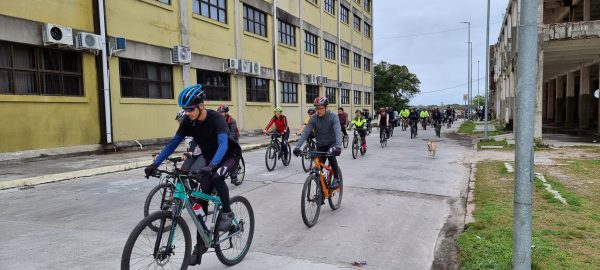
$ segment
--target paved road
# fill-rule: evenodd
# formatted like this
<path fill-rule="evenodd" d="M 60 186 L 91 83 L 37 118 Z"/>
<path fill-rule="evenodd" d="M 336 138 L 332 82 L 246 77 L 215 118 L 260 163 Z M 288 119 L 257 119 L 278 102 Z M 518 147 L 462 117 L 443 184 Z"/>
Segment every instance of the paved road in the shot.
<path fill-rule="evenodd" d="M 366 269 L 430 269 L 438 246 L 449 232 L 461 226 L 462 212 L 469 172 L 461 160 L 470 150 L 456 141 L 443 137 L 438 141 L 438 156 L 434 159 L 427 156 L 425 139 L 434 139 L 432 130 L 422 131 L 417 139 L 410 140 L 408 134 L 396 129 L 396 133 L 384 150 L 377 144 L 378 138 L 374 135 L 368 138 L 369 149 L 366 156 L 353 160 L 349 149 L 343 151 L 340 163 L 344 175 L 345 191 L 341 208 L 335 212 L 323 206 L 318 224 L 310 230 L 303 224 L 300 213 L 300 192 L 307 174 L 302 171 L 299 159 L 294 158 L 289 167 L 283 167 L 279 162 L 274 172 L 267 172 L 264 163 L 264 149 L 246 153 L 247 177 L 243 185 L 231 188 L 232 195 L 242 194 L 250 200 L 255 211 L 256 229 L 251 251 L 241 264 L 227 269 L 339 269 L 350 268 L 353 261 L 367 261 Z M 145 197 L 157 181 L 144 179 L 142 169 L 38 186 L 32 189 L 0 191 L 0 269 L 118 269 L 123 246 L 131 230 L 142 217 L 142 207 Z M 203 269 L 225 269 L 212 253 L 203 257 Z M 445 256 L 443 247 L 440 254 Z"/>

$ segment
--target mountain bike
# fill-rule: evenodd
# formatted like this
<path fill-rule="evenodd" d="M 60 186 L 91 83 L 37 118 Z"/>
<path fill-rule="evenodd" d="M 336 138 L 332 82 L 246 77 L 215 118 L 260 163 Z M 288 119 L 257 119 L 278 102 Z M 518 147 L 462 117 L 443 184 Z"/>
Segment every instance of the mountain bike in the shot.
<path fill-rule="evenodd" d="M 428 122 L 426 118 L 422 118 L 421 121 L 421 123 L 423 130 L 427 130 L 426 129 Z"/>
<path fill-rule="evenodd" d="M 349 136 L 346 134 L 342 132 L 343 133 L 342 136 L 342 142 L 343 148 L 347 148 L 349 143 Z M 343 127 L 342 125 L 342 129 L 345 129 L 344 125 Z"/>
<path fill-rule="evenodd" d="M 310 228 L 316 224 L 319 217 L 321 206 L 327 198 L 330 208 L 333 210 L 337 210 L 341 204 L 343 192 L 343 180 L 341 171 L 338 167 L 338 173 L 339 181 L 338 186 L 334 189 L 331 188 L 334 172 L 332 167 L 322 162 L 321 161 L 320 157 L 327 157 L 332 156 L 327 152 L 322 152 L 312 151 L 307 153 L 313 160 L 314 165 L 303 186 L 301 201 L 301 212 L 303 221 L 306 226 Z"/>
<path fill-rule="evenodd" d="M 435 121 L 434 126 L 436 136 L 441 137 L 441 129 L 442 123 L 439 121 Z"/>
<path fill-rule="evenodd" d="M 359 151 L 361 155 L 364 155 L 366 152 L 366 148 L 364 147 L 362 147 L 364 143 L 359 133 L 355 127 L 354 130 L 352 146 L 352 155 L 353 159 L 356 159 L 358 155 Z"/>
<path fill-rule="evenodd" d="M 380 131 L 380 143 L 382 148 L 386 147 L 387 145 L 387 141 L 389 137 L 388 128 L 386 127 L 379 127 Z"/>
<path fill-rule="evenodd" d="M 272 171 L 276 168 L 277 159 L 281 159 L 284 166 L 288 166 L 291 160 L 291 148 L 288 142 L 284 142 L 277 139 L 283 136 L 275 131 L 274 133 L 270 133 L 271 137 L 271 141 L 269 146 L 267 147 L 265 155 L 265 163 L 268 171 Z M 283 151 L 285 146 L 286 152 Z"/>
<path fill-rule="evenodd" d="M 192 247 L 192 241 L 189 228 L 182 216 L 183 209 L 187 210 L 200 236 L 201 255 L 212 248 L 220 262 L 229 266 L 240 263 L 248 252 L 253 239 L 254 227 L 254 215 L 251 205 L 246 198 L 239 196 L 231 197 L 230 202 L 231 208 L 235 216 L 229 231 L 221 232 L 216 228 L 221 219 L 222 202 L 218 196 L 210 195 L 194 190 L 190 185 L 190 178 L 184 175 L 179 171 L 174 172 L 163 170 L 157 170 L 157 174 L 168 174 L 177 179 L 173 196 L 173 202 L 170 208 L 154 212 L 140 221 L 130 234 L 124 247 L 121 259 L 121 269 L 136 269 L 142 267 L 149 269 L 163 268 L 187 269 L 191 257 Z M 213 205 L 213 211 L 208 215 L 196 214 L 191 206 L 200 203 L 209 203 Z"/>
<path fill-rule="evenodd" d="M 316 148 L 316 144 L 314 140 L 314 138 L 309 137 L 306 143 L 302 149 L 302 153 L 301 158 L 302 156 L 302 163 L 303 169 L 305 172 L 309 172 L 312 167 L 312 160 L 308 153 L 315 150 Z"/>
<path fill-rule="evenodd" d="M 417 123 L 415 122 L 411 122 L 410 125 L 411 139 L 416 138 L 418 130 L 417 125 Z"/>
<path fill-rule="evenodd" d="M 406 131 L 408 127 L 409 123 L 408 125 L 408 120 L 407 118 L 403 118 L 402 121 L 402 131 Z"/>

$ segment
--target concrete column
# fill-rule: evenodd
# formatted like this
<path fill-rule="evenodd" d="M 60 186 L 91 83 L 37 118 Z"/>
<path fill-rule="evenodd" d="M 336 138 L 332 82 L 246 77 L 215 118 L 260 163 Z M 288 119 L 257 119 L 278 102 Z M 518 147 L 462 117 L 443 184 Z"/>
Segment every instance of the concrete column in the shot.
<path fill-rule="evenodd" d="M 583 0 L 583 20 L 586 21 L 590 21 L 591 15 L 591 9 L 590 0 Z"/>
<path fill-rule="evenodd" d="M 548 119 L 549 109 L 548 111 L 549 99 L 549 91 L 550 83 L 548 82 L 542 84 L 542 118 L 544 121 Z"/>
<path fill-rule="evenodd" d="M 541 104 L 542 100 L 543 82 L 543 63 L 544 59 L 543 48 L 543 39 L 538 38 L 538 44 L 537 46 L 538 50 L 537 55 L 538 53 L 538 70 L 536 88 L 537 88 L 536 101 L 536 110 L 534 128 L 534 139 L 542 139 L 542 117 L 543 113 Z M 541 10 L 538 13 L 538 25 L 542 25 L 541 18 L 544 17 L 540 14 Z M 540 31 L 538 28 L 538 37 L 542 37 L 541 36 Z M 541 0 L 537 1 L 541 3 Z"/>
<path fill-rule="evenodd" d="M 590 100 L 591 102 L 590 88 L 589 67 L 582 66 L 580 73 L 580 78 L 579 101 L 579 108 L 578 112 L 579 122 L 579 129 L 585 129 L 589 128 L 590 122 Z"/>
<path fill-rule="evenodd" d="M 565 109 L 566 114 L 565 121 L 567 127 L 574 127 L 575 123 L 576 108 L 575 85 L 575 75 L 572 71 L 567 74 L 567 85 Z"/>
<path fill-rule="evenodd" d="M 598 119 L 597 117 L 598 121 L 597 128 L 597 133 L 600 134 L 600 96 L 597 100 L 598 112 Z M 599 66 L 599 79 L 600 77 L 600 64 Z M 600 87 L 600 80 L 599 82 L 599 89 Z"/>
<path fill-rule="evenodd" d="M 564 89 L 564 77 L 562 76 L 558 76 L 556 80 L 556 85 L 555 89 L 556 93 L 556 102 L 554 122 L 558 124 L 564 123 L 565 118 L 565 114 Z"/>
<path fill-rule="evenodd" d="M 547 120 L 551 121 L 551 122 L 555 120 L 554 114 L 555 116 L 556 96 L 556 79 L 551 79 L 553 80 L 548 81 L 547 95 L 547 102 L 548 100 L 547 109 L 547 114 L 546 116 Z"/>

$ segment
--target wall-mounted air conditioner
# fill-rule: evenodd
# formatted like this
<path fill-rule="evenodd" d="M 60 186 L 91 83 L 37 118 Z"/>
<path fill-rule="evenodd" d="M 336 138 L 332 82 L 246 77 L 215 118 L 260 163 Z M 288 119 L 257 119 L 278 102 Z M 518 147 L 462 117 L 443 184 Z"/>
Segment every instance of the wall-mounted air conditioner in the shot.
<path fill-rule="evenodd" d="M 252 70 L 253 62 L 249 60 L 241 60 L 240 67 L 240 69 L 242 73 L 251 74 L 252 72 Z"/>
<path fill-rule="evenodd" d="M 58 25 L 50 24 L 44 24 L 42 28 L 42 37 L 44 45 L 64 45 L 71 46 L 73 45 L 73 41 L 72 28 Z"/>
<path fill-rule="evenodd" d="M 88 50 L 97 51 L 102 50 L 103 43 L 100 35 L 93 34 L 91 33 L 81 32 L 77 34 L 76 39 L 76 48 L 79 49 L 84 49 Z"/>
<path fill-rule="evenodd" d="M 256 62 L 253 62 L 252 65 L 252 69 L 251 74 L 259 76 L 261 75 L 261 67 L 260 63 Z"/>
<path fill-rule="evenodd" d="M 112 38 L 110 44 L 110 54 L 112 55 L 122 51 L 125 51 L 127 47 L 127 43 L 126 38 L 122 37 L 114 37 L 115 38 Z"/>
<path fill-rule="evenodd" d="M 178 64 L 187 64 L 191 63 L 191 50 L 189 47 L 181 46 L 175 46 L 172 50 L 172 62 Z"/>
<path fill-rule="evenodd" d="M 308 74 L 307 77 L 307 84 L 314 85 L 318 84 L 317 75 L 313 74 Z"/>

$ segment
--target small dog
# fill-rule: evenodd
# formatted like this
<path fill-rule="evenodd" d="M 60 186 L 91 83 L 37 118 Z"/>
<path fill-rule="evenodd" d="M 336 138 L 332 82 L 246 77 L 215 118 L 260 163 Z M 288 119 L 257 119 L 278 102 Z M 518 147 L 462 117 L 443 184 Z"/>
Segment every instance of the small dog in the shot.
<path fill-rule="evenodd" d="M 428 151 L 428 155 L 435 158 L 437 149 L 437 145 L 436 143 L 432 141 L 428 141 L 427 144 Z"/>

